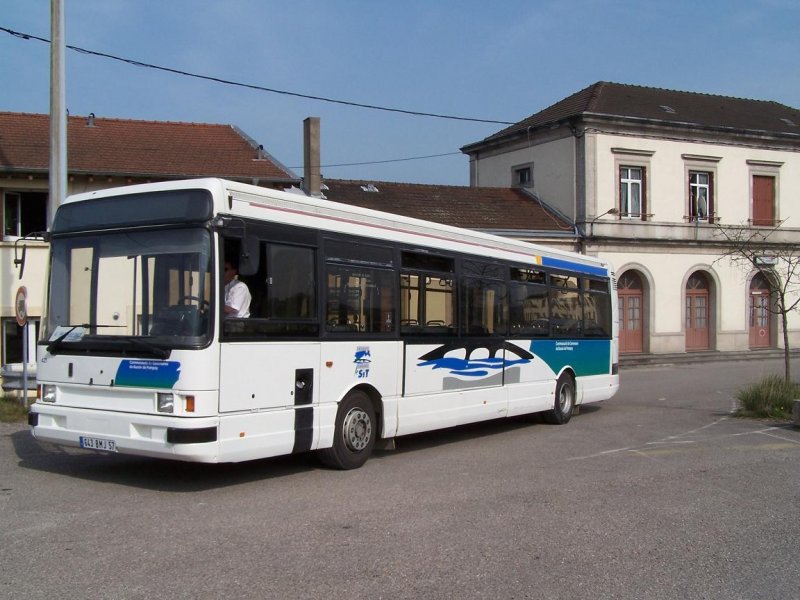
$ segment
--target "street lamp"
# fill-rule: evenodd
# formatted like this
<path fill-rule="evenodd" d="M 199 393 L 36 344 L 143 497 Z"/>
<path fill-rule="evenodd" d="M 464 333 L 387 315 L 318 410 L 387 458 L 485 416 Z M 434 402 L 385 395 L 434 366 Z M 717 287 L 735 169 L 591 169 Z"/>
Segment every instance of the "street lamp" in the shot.
<path fill-rule="evenodd" d="M 619 208 L 613 207 L 603 213 L 595 217 L 590 223 L 590 237 L 593 237 L 593 226 L 596 221 L 603 217 L 607 215 L 614 215 L 619 214 Z"/>

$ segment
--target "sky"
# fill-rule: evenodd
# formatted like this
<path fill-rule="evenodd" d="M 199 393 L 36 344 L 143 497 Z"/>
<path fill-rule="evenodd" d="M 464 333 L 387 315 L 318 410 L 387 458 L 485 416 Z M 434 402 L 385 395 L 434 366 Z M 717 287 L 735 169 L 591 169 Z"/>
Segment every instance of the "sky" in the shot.
<path fill-rule="evenodd" d="M 796 0 L 546 0 L 393 0 L 62 0 L 65 11 L 65 38 L 68 45 L 182 71 L 293 93 L 397 109 L 485 120 L 517 122 L 598 81 L 603 81 L 773 101 L 800 108 L 800 3 Z M 418 116 L 366 109 L 212 82 L 66 50 L 66 102 L 70 114 L 113 118 L 235 124 L 283 164 L 302 176 L 303 119 L 312 115 L 321 118 L 322 174 L 326 178 L 460 185 L 469 185 L 468 158 L 458 150 L 506 127 L 502 124 Z M 49 44 L 0 32 L 0 111 L 49 113 Z M 50 0 L 0 0 L 0 27 L 50 39 Z"/>

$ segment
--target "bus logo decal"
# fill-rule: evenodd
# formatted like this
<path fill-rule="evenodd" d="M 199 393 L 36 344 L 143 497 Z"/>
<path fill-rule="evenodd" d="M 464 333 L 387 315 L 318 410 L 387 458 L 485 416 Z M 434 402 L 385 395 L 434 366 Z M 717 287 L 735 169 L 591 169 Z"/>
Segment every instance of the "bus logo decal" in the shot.
<path fill-rule="evenodd" d="M 118 386 L 133 387 L 164 388 L 172 388 L 180 376 L 180 362 L 174 361 L 140 360 L 133 360 L 127 359 L 121 361 L 115 377 L 114 384 Z"/>
<path fill-rule="evenodd" d="M 355 372 L 355 376 L 360 379 L 368 378 L 371 364 L 371 352 L 369 346 L 358 346 L 354 356 Z"/>

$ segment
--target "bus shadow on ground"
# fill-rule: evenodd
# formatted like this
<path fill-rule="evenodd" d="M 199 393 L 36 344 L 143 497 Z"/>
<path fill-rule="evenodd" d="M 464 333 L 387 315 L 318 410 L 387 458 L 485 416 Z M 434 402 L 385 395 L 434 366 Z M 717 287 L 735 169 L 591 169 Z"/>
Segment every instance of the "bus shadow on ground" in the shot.
<path fill-rule="evenodd" d="M 237 463 L 208 464 L 177 461 L 129 455 L 97 452 L 39 442 L 27 431 L 20 431 L 11 435 L 20 468 L 50 473 L 74 478 L 139 488 L 175 492 L 190 492 L 207 490 L 284 477 L 314 470 L 319 467 L 316 457 L 310 453 L 284 456 Z"/>
<path fill-rule="evenodd" d="M 555 427 L 546 421 L 543 413 L 501 418 L 416 434 L 409 435 L 396 438 L 396 449 L 376 452 L 376 456 L 390 456 L 394 453 L 402 453 L 428 449 L 478 438 L 506 434 L 513 431 L 534 427 Z M 585 415 L 596 412 L 603 407 L 596 405 L 589 405 L 580 408 L 580 414 Z"/>
<path fill-rule="evenodd" d="M 456 426 L 437 430 L 402 436 L 395 439 L 395 447 L 390 450 L 376 450 L 373 457 L 378 459 L 385 458 L 398 454 L 421 451 L 434 448 L 478 439 L 507 434 L 514 431 L 539 426 L 548 427 L 541 415 L 527 415 L 519 417 L 503 418 Z"/>
<path fill-rule="evenodd" d="M 80 479 L 146 489 L 174 492 L 194 492 L 276 479 L 318 470 L 329 470 L 320 463 L 313 452 L 236 463 L 204 464 L 99 452 L 55 445 L 37 440 L 25 429 L 10 435 L 21 468 Z M 370 460 L 387 460 L 402 454 L 417 452 L 476 439 L 508 434 L 513 431 L 535 427 L 550 427 L 540 414 L 487 421 L 405 436 L 397 438 L 396 447 L 390 450 L 376 449 Z M 585 414 L 599 410 L 596 406 L 582 407 L 581 413 Z"/>

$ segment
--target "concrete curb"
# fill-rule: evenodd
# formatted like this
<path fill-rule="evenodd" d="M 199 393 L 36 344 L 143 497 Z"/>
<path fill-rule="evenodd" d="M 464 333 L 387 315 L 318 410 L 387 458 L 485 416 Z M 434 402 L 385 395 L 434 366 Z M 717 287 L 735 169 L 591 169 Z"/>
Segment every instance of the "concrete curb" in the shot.
<path fill-rule="evenodd" d="M 785 357 L 782 349 L 770 349 L 768 350 L 733 351 L 707 351 L 657 354 L 624 354 L 619 357 L 620 368 L 633 368 L 647 366 L 673 366 L 683 364 L 689 364 L 715 362 L 725 362 L 759 360 L 781 360 Z M 800 349 L 794 349 L 789 351 L 792 360 L 800 358 Z"/>
<path fill-rule="evenodd" d="M 793 405 L 793 422 L 796 427 L 800 427 L 800 399 L 795 399 Z"/>

